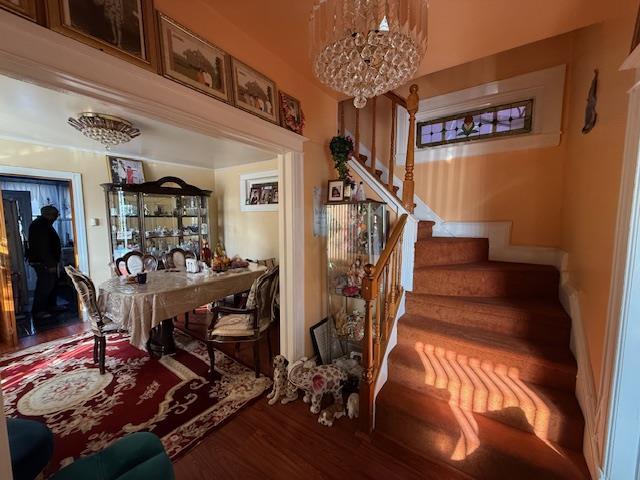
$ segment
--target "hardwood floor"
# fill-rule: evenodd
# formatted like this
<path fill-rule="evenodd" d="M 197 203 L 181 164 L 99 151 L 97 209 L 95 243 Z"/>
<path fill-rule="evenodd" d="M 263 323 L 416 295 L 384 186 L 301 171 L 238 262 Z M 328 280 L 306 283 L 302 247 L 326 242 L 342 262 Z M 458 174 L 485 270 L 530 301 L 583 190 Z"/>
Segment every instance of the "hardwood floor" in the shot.
<path fill-rule="evenodd" d="M 177 480 L 246 479 L 382 479 L 435 479 L 442 480 L 466 478 L 446 468 L 414 455 L 395 445 L 382 447 L 356 436 L 356 422 L 345 417 L 335 421 L 333 428 L 317 424 L 317 416 L 310 413 L 308 406 L 300 400 L 287 405 L 268 406 L 265 396 L 241 410 L 237 415 L 209 435 L 196 447 L 174 463 Z"/>
<path fill-rule="evenodd" d="M 371 442 L 356 435 L 356 421 L 344 417 L 336 421 L 332 428 L 317 424 L 317 415 L 309 413 L 309 406 L 300 399 L 292 404 L 269 406 L 264 396 L 247 406 L 210 434 L 199 444 L 174 463 L 177 480 L 248 479 L 384 479 L 432 479 L 443 480 L 467 478 L 446 467 L 430 462 L 392 443 Z M 0 350 L 4 353 L 79 333 L 89 328 L 88 322 L 51 330 L 22 340 L 18 347 Z M 242 345 L 237 356 L 233 345 L 223 345 L 218 348 L 251 368 L 253 362 L 251 345 Z M 261 342 L 261 370 L 266 374 L 271 375 L 266 339 Z M 191 316 L 190 327 L 195 330 L 207 323 L 202 316 Z M 273 352 L 279 351 L 277 326 L 272 333 Z"/>
<path fill-rule="evenodd" d="M 66 337 L 89 330 L 90 326 L 90 322 L 79 322 L 50 329 L 34 335 L 21 338 L 18 339 L 18 345 L 11 347 L 6 345 L 0 344 L 0 354 L 9 353 L 27 348 L 32 346 Z"/>

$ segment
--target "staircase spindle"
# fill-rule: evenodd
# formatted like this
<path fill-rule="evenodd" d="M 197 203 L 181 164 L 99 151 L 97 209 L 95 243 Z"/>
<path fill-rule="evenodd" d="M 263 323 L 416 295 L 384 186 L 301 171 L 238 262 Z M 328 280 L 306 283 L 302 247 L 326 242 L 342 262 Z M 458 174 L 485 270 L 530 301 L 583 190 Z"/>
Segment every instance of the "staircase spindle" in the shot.
<path fill-rule="evenodd" d="M 388 176 L 388 180 L 387 185 L 390 192 L 395 194 L 394 187 L 395 152 L 396 134 L 396 121 L 397 123 L 396 115 L 397 105 L 394 99 L 391 102 L 391 130 L 390 151 L 389 155 Z"/>
<path fill-rule="evenodd" d="M 345 133 L 345 116 L 344 101 L 338 103 L 338 107 L 339 129 L 339 135 L 344 137 Z"/>
<path fill-rule="evenodd" d="M 357 161 L 361 163 L 360 154 L 360 117 L 359 112 L 360 114 L 360 109 L 356 108 L 355 111 L 355 146 L 354 144 L 355 150 L 355 156 Z"/>
<path fill-rule="evenodd" d="M 407 100 L 407 110 L 409 114 L 409 126 L 407 150 L 403 188 L 402 200 L 405 207 L 411 214 L 414 210 L 414 192 L 415 188 L 414 181 L 414 173 L 415 135 L 416 135 L 415 122 L 415 115 L 419 106 L 418 86 L 414 84 L 410 88 L 410 94 Z"/>
<path fill-rule="evenodd" d="M 372 110 L 372 139 L 371 156 L 370 171 L 373 176 L 376 177 L 376 125 L 377 121 L 376 117 L 377 111 L 377 97 L 373 97 L 371 102 Z"/>

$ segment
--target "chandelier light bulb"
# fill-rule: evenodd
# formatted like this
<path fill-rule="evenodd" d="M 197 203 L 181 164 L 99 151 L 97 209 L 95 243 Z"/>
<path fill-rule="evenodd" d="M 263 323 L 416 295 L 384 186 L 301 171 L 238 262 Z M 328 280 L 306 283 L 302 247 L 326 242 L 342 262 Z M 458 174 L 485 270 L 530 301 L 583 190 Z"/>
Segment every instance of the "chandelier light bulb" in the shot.
<path fill-rule="evenodd" d="M 335 90 L 353 97 L 355 108 L 364 108 L 368 99 L 390 91 L 409 81 L 415 73 L 426 51 L 427 35 L 427 0 L 316 0 L 310 17 L 311 57 L 315 75 L 323 83 Z"/>

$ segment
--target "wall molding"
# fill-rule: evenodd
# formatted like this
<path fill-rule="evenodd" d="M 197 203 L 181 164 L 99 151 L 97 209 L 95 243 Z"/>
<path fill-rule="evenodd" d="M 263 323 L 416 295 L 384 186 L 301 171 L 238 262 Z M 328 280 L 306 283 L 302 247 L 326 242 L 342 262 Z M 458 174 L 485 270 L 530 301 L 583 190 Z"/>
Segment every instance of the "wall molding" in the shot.
<path fill-rule="evenodd" d="M 419 109 L 416 115 L 416 122 L 426 121 L 444 116 L 532 98 L 534 102 L 534 110 L 532 132 L 527 134 L 424 148 L 415 148 L 415 159 L 416 164 L 512 151 L 556 146 L 560 144 L 566 65 L 558 66 L 483 84 L 447 94 L 420 100 Z M 396 146 L 397 164 L 404 164 L 406 159 L 408 136 L 408 112 L 403 108 L 397 106 Z"/>
<path fill-rule="evenodd" d="M 586 336 L 583 326 L 578 293 L 570 282 L 568 263 L 568 256 L 565 252 L 562 257 L 561 266 L 561 276 L 559 292 L 560 301 L 571 320 L 571 329 L 570 348 L 576 359 L 578 369 L 576 381 L 576 396 L 584 417 L 585 425 L 583 437 L 583 454 L 591 475 L 593 479 L 600 480 L 604 478 L 600 461 L 601 453 L 599 441 L 600 435 L 597 420 L 600 416 L 594 378 Z"/>
<path fill-rule="evenodd" d="M 489 221 L 485 222 L 445 222 L 435 225 L 433 231 L 435 236 L 468 237 L 489 238 L 489 260 L 529 263 L 554 266 L 560 270 L 562 266 L 563 252 L 559 249 L 551 247 L 529 246 L 512 245 L 510 241 L 511 237 L 512 221 L 507 221 L 497 222 Z"/>
<path fill-rule="evenodd" d="M 69 181 L 72 196 L 74 215 L 73 219 L 75 228 L 78 263 L 80 270 L 90 275 L 88 248 L 86 224 L 82 180 L 81 174 L 72 172 L 23 167 L 0 165 L 0 175 L 12 175 Z"/>

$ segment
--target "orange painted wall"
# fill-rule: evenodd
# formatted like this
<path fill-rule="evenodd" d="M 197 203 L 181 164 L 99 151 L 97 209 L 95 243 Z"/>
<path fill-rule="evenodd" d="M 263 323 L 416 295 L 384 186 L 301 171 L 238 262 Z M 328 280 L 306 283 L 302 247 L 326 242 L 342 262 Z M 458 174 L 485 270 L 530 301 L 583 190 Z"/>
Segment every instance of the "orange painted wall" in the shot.
<path fill-rule="evenodd" d="M 620 72 L 619 67 L 629 52 L 637 6 L 637 1 L 618 2 L 614 19 L 576 32 L 574 46 L 574 56 L 569 87 L 571 97 L 567 133 L 568 154 L 565 165 L 565 173 L 561 247 L 568 253 L 570 282 L 578 294 L 582 319 L 596 385 L 601 375 L 613 252 L 628 99 L 627 92 L 633 82 L 633 72 Z M 599 117 L 595 127 L 587 136 L 581 133 L 584 117 L 585 101 L 595 67 L 600 71 L 597 109 Z"/>
<path fill-rule="evenodd" d="M 313 237 L 312 230 L 313 215 L 312 204 L 312 191 L 314 186 L 325 186 L 332 168 L 328 151 L 328 140 L 335 134 L 337 127 L 337 105 L 336 100 L 271 51 L 263 44 L 250 36 L 246 29 L 240 25 L 235 25 L 217 12 L 209 3 L 198 0 L 187 2 L 179 0 L 155 0 L 156 8 L 275 81 L 279 88 L 300 100 L 307 120 L 304 135 L 309 138 L 304 147 L 304 179 L 305 203 L 299 207 L 304 208 L 305 220 L 305 318 L 307 328 L 324 318 L 326 307 L 325 297 L 326 285 L 323 273 L 325 269 L 323 239 Z M 307 353 L 312 351 L 310 338 L 305 336 Z M 202 101 L 212 101 L 204 97 Z"/>

